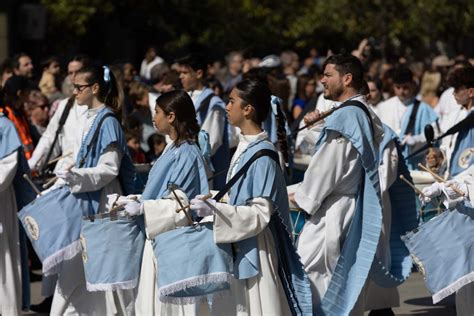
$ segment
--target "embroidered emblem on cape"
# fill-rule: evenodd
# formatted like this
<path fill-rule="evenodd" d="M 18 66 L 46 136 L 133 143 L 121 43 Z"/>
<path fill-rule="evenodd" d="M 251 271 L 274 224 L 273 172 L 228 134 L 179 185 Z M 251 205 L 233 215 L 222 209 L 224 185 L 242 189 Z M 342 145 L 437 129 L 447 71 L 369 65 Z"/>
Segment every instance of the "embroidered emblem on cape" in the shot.
<path fill-rule="evenodd" d="M 40 235 L 40 232 L 39 227 L 36 221 L 33 217 L 29 216 L 27 216 L 24 218 L 24 222 L 29 234 L 33 240 L 38 240 Z"/>
<path fill-rule="evenodd" d="M 474 155 L 474 148 L 466 148 L 461 154 L 459 158 L 458 163 L 459 167 L 464 168 L 462 169 L 467 169 L 470 165 L 471 160 L 473 155 Z"/>
<path fill-rule="evenodd" d="M 84 263 L 86 263 L 88 259 L 87 253 L 86 240 L 83 234 L 80 234 L 79 240 L 82 248 L 82 258 Z"/>

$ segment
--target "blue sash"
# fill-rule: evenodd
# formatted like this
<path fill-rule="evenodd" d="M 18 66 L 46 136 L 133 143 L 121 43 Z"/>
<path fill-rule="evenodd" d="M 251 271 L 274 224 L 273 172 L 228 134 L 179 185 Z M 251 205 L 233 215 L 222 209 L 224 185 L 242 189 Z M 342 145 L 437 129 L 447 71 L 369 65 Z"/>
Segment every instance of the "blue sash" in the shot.
<path fill-rule="evenodd" d="M 453 293 L 466 284 L 474 281 L 474 257 L 473 253 L 474 245 L 474 209 L 469 205 L 459 205 L 453 210 L 446 211 L 423 224 L 419 227 L 403 236 L 402 238 L 413 257 L 415 262 L 425 277 L 426 286 L 432 295 L 433 303 L 435 304 Z"/>

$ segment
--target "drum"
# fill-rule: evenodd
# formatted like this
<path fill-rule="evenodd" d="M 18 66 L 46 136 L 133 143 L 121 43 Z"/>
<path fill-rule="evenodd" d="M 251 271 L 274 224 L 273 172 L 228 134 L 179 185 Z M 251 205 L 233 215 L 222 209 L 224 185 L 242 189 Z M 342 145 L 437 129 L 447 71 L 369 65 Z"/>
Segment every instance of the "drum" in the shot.
<path fill-rule="evenodd" d="M 135 217 L 129 217 L 127 213 L 123 211 L 118 212 L 97 214 L 95 215 L 83 217 L 82 224 L 82 228 L 80 238 L 87 290 L 91 292 L 96 291 L 108 291 L 132 289 L 136 287 L 138 283 L 145 240 L 144 230 L 139 227 L 143 225 L 143 216 Z"/>
<path fill-rule="evenodd" d="M 39 197 L 23 208 L 18 214 L 18 216 L 43 266 L 43 274 L 47 276 L 59 272 L 61 264 L 64 260 L 69 260 L 79 253 L 81 249 L 79 238 L 81 227 L 81 217 L 89 212 L 90 206 L 86 194 L 72 194 L 67 187 L 64 186 L 53 190 Z"/>
<path fill-rule="evenodd" d="M 432 295 L 433 303 L 435 304 L 456 291 L 467 283 L 474 281 L 474 257 L 472 251 L 474 247 L 474 209 L 464 205 L 459 205 L 456 209 L 443 212 L 404 236 L 402 236 L 402 239 L 409 250 L 415 263 L 425 278 L 426 286 Z"/>
<path fill-rule="evenodd" d="M 212 222 L 194 226 L 178 228 L 161 234 L 155 237 L 153 245 L 157 263 L 157 282 L 160 301 L 183 304 L 194 303 L 208 299 L 209 295 L 229 290 L 233 267 L 232 250 L 230 244 L 216 244 L 213 237 Z"/>

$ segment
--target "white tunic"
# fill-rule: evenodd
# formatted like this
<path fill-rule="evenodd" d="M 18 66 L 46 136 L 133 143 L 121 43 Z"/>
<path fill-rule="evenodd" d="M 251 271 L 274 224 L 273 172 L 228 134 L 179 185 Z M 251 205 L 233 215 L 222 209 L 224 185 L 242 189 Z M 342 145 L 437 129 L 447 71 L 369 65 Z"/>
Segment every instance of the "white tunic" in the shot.
<path fill-rule="evenodd" d="M 394 96 L 378 104 L 378 115 L 380 119 L 383 123 L 387 125 L 399 136 L 402 128 L 402 123 L 403 117 L 407 111 L 408 107 L 401 102 L 397 96 Z"/>
<path fill-rule="evenodd" d="M 125 290 L 98 292 L 87 292 L 81 254 L 77 254 L 73 259 L 63 262 L 62 268 L 55 291 L 51 311 L 52 315 L 70 314 L 75 315 L 134 315 L 135 290 Z M 100 157 L 96 167 L 86 168 L 74 168 L 70 170 L 74 175 L 74 179 L 70 184 L 71 192 L 88 192 L 102 189 L 99 206 L 99 212 L 105 211 L 106 195 L 113 193 L 121 193 L 121 188 L 117 177 L 120 168 L 121 156 L 116 146 L 111 146 Z M 104 106 L 94 109 L 90 109 L 79 118 L 79 123 L 76 129 L 76 137 L 73 144 L 74 157 L 76 157 L 83 139 L 87 134 L 99 110 Z"/>
<path fill-rule="evenodd" d="M 21 264 L 20 253 L 19 232 L 15 191 L 12 182 L 16 174 L 18 158 L 18 150 L 0 160 L 0 200 L 2 204 L 0 211 L 0 315 L 21 315 L 21 300 L 22 296 L 21 281 Z"/>
<path fill-rule="evenodd" d="M 443 92 L 440 97 L 437 105 L 434 110 L 435 110 L 439 117 L 440 126 L 444 124 L 445 117 L 447 117 L 452 111 L 456 110 L 459 106 L 453 94 L 454 92 L 454 88 L 450 87 Z"/>

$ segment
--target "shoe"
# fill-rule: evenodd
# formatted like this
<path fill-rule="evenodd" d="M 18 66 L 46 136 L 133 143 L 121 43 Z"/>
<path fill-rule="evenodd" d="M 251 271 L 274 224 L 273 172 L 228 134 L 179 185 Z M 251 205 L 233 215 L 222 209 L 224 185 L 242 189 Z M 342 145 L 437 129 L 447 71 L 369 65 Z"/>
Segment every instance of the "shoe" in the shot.
<path fill-rule="evenodd" d="M 30 310 L 38 313 L 43 313 L 48 314 L 50 313 L 53 297 L 54 296 L 51 296 L 46 298 L 40 303 L 35 305 L 31 305 L 30 308 Z"/>
<path fill-rule="evenodd" d="M 385 309 L 371 310 L 369 314 L 367 315 L 372 316 L 393 316 L 395 315 L 391 308 L 387 308 Z"/>

